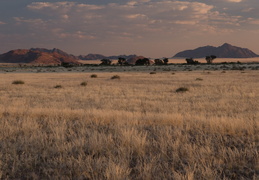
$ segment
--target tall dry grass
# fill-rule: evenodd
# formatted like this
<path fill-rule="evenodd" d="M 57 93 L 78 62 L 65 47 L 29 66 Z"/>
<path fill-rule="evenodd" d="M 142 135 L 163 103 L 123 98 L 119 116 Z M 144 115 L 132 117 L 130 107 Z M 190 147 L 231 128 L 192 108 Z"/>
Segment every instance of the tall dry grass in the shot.
<path fill-rule="evenodd" d="M 259 98 L 259 75 L 257 71 L 247 71 L 246 73 L 234 72 L 221 73 L 217 71 L 210 74 L 198 71 L 193 72 L 178 72 L 173 75 L 169 72 L 152 74 L 146 73 L 116 73 L 121 79 L 112 80 L 113 73 L 97 73 L 98 78 L 90 78 L 91 73 L 51 74 L 0 74 L 0 179 L 189 179 L 259 179 L 259 132 L 258 128 L 259 122 L 258 116 Z M 178 87 L 187 87 L 189 91 L 182 93 L 174 92 Z M 18 86 L 11 83 L 17 79 L 22 80 L 26 83 Z M 87 86 L 80 86 L 81 81 L 87 81 Z M 60 89 L 53 88 L 58 84 L 62 85 Z M 196 81 L 197 77 L 204 80 Z"/>

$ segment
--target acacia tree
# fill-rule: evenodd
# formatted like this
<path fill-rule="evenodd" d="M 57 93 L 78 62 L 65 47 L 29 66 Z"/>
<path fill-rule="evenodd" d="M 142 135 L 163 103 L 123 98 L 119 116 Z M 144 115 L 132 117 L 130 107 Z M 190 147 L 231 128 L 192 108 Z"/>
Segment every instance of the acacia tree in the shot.
<path fill-rule="evenodd" d="M 163 59 L 164 65 L 167 65 L 169 60 L 167 59 L 169 58 L 165 58 Z"/>
<path fill-rule="evenodd" d="M 109 59 L 102 59 L 101 62 L 100 66 L 101 65 L 111 65 L 111 60 Z"/>
<path fill-rule="evenodd" d="M 199 64 L 199 62 L 194 60 L 193 58 L 186 58 L 187 65 L 188 64 Z"/>
<path fill-rule="evenodd" d="M 215 55 L 209 55 L 211 56 L 206 56 L 206 58 L 205 58 L 208 64 L 210 64 L 214 61 L 213 60 L 217 58 Z"/>
<path fill-rule="evenodd" d="M 148 58 L 144 58 L 142 59 L 138 59 L 135 64 L 136 65 L 150 65 L 150 60 Z"/>
<path fill-rule="evenodd" d="M 119 57 L 118 59 L 118 63 L 116 64 L 121 65 L 128 65 L 128 63 L 125 58 Z"/>

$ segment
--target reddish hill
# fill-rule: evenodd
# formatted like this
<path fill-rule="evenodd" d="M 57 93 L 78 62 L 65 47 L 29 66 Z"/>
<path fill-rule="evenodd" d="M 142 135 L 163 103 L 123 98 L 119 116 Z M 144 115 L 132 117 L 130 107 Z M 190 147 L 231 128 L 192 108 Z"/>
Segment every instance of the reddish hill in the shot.
<path fill-rule="evenodd" d="M 0 62 L 5 63 L 25 63 L 44 64 L 60 64 L 63 62 L 74 64 L 80 64 L 75 58 L 69 57 L 64 55 L 57 52 L 45 52 L 37 50 L 29 49 L 31 50 L 23 49 L 18 49 L 16 50 L 12 50 L 6 53 L 0 55 Z"/>

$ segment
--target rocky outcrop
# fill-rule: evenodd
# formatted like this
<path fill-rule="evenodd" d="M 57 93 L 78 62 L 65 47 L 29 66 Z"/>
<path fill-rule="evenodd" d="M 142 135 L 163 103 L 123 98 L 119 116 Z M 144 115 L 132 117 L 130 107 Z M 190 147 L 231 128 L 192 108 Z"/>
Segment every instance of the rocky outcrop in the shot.
<path fill-rule="evenodd" d="M 86 55 L 81 55 L 77 57 L 81 60 L 95 60 L 106 59 L 107 57 L 103 55 L 99 54 L 90 54 Z"/>
<path fill-rule="evenodd" d="M 0 55 L 0 62 L 5 63 L 25 63 L 44 64 L 61 64 L 62 62 L 74 64 L 80 64 L 77 60 L 77 59 L 58 52 L 56 51 L 50 52 L 37 49 L 18 49 L 16 50 L 12 50 L 6 53 Z"/>
<path fill-rule="evenodd" d="M 232 46 L 231 44 L 225 43 L 223 45 L 218 47 L 208 46 L 200 47 L 193 50 L 186 50 L 178 53 L 173 57 L 186 57 L 199 58 L 203 58 L 209 55 L 214 55 L 218 57 L 219 58 L 246 58 L 259 57 L 259 55 L 256 54 L 252 51 L 246 48 L 236 47 L 238 46 Z"/>

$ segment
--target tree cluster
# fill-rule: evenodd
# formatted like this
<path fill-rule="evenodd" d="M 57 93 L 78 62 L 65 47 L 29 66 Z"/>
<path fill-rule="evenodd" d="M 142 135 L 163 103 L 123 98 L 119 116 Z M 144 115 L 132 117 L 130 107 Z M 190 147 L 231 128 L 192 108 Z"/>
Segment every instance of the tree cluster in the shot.
<path fill-rule="evenodd" d="M 211 64 L 213 61 L 213 60 L 217 58 L 215 55 L 209 55 L 211 56 L 206 56 L 205 59 L 207 63 L 207 64 Z M 188 64 L 199 64 L 199 62 L 194 60 L 193 58 L 186 58 L 187 65 Z"/>
<path fill-rule="evenodd" d="M 135 65 L 148 65 L 152 64 L 150 60 L 151 59 L 145 58 L 141 58 L 143 59 L 138 59 L 135 63 Z M 168 65 L 168 58 L 164 58 L 163 60 L 159 59 L 155 59 L 154 62 L 155 65 Z M 125 58 L 119 57 L 118 60 L 117 65 L 123 66 L 124 65 L 130 65 Z M 209 55 L 211 56 L 206 56 L 205 60 L 206 60 L 208 64 L 210 64 L 214 61 L 213 60 L 217 58 L 215 55 Z M 186 58 L 187 65 L 188 64 L 198 64 L 200 63 L 192 58 Z M 102 59 L 100 65 L 111 65 L 112 61 L 109 59 Z"/>

